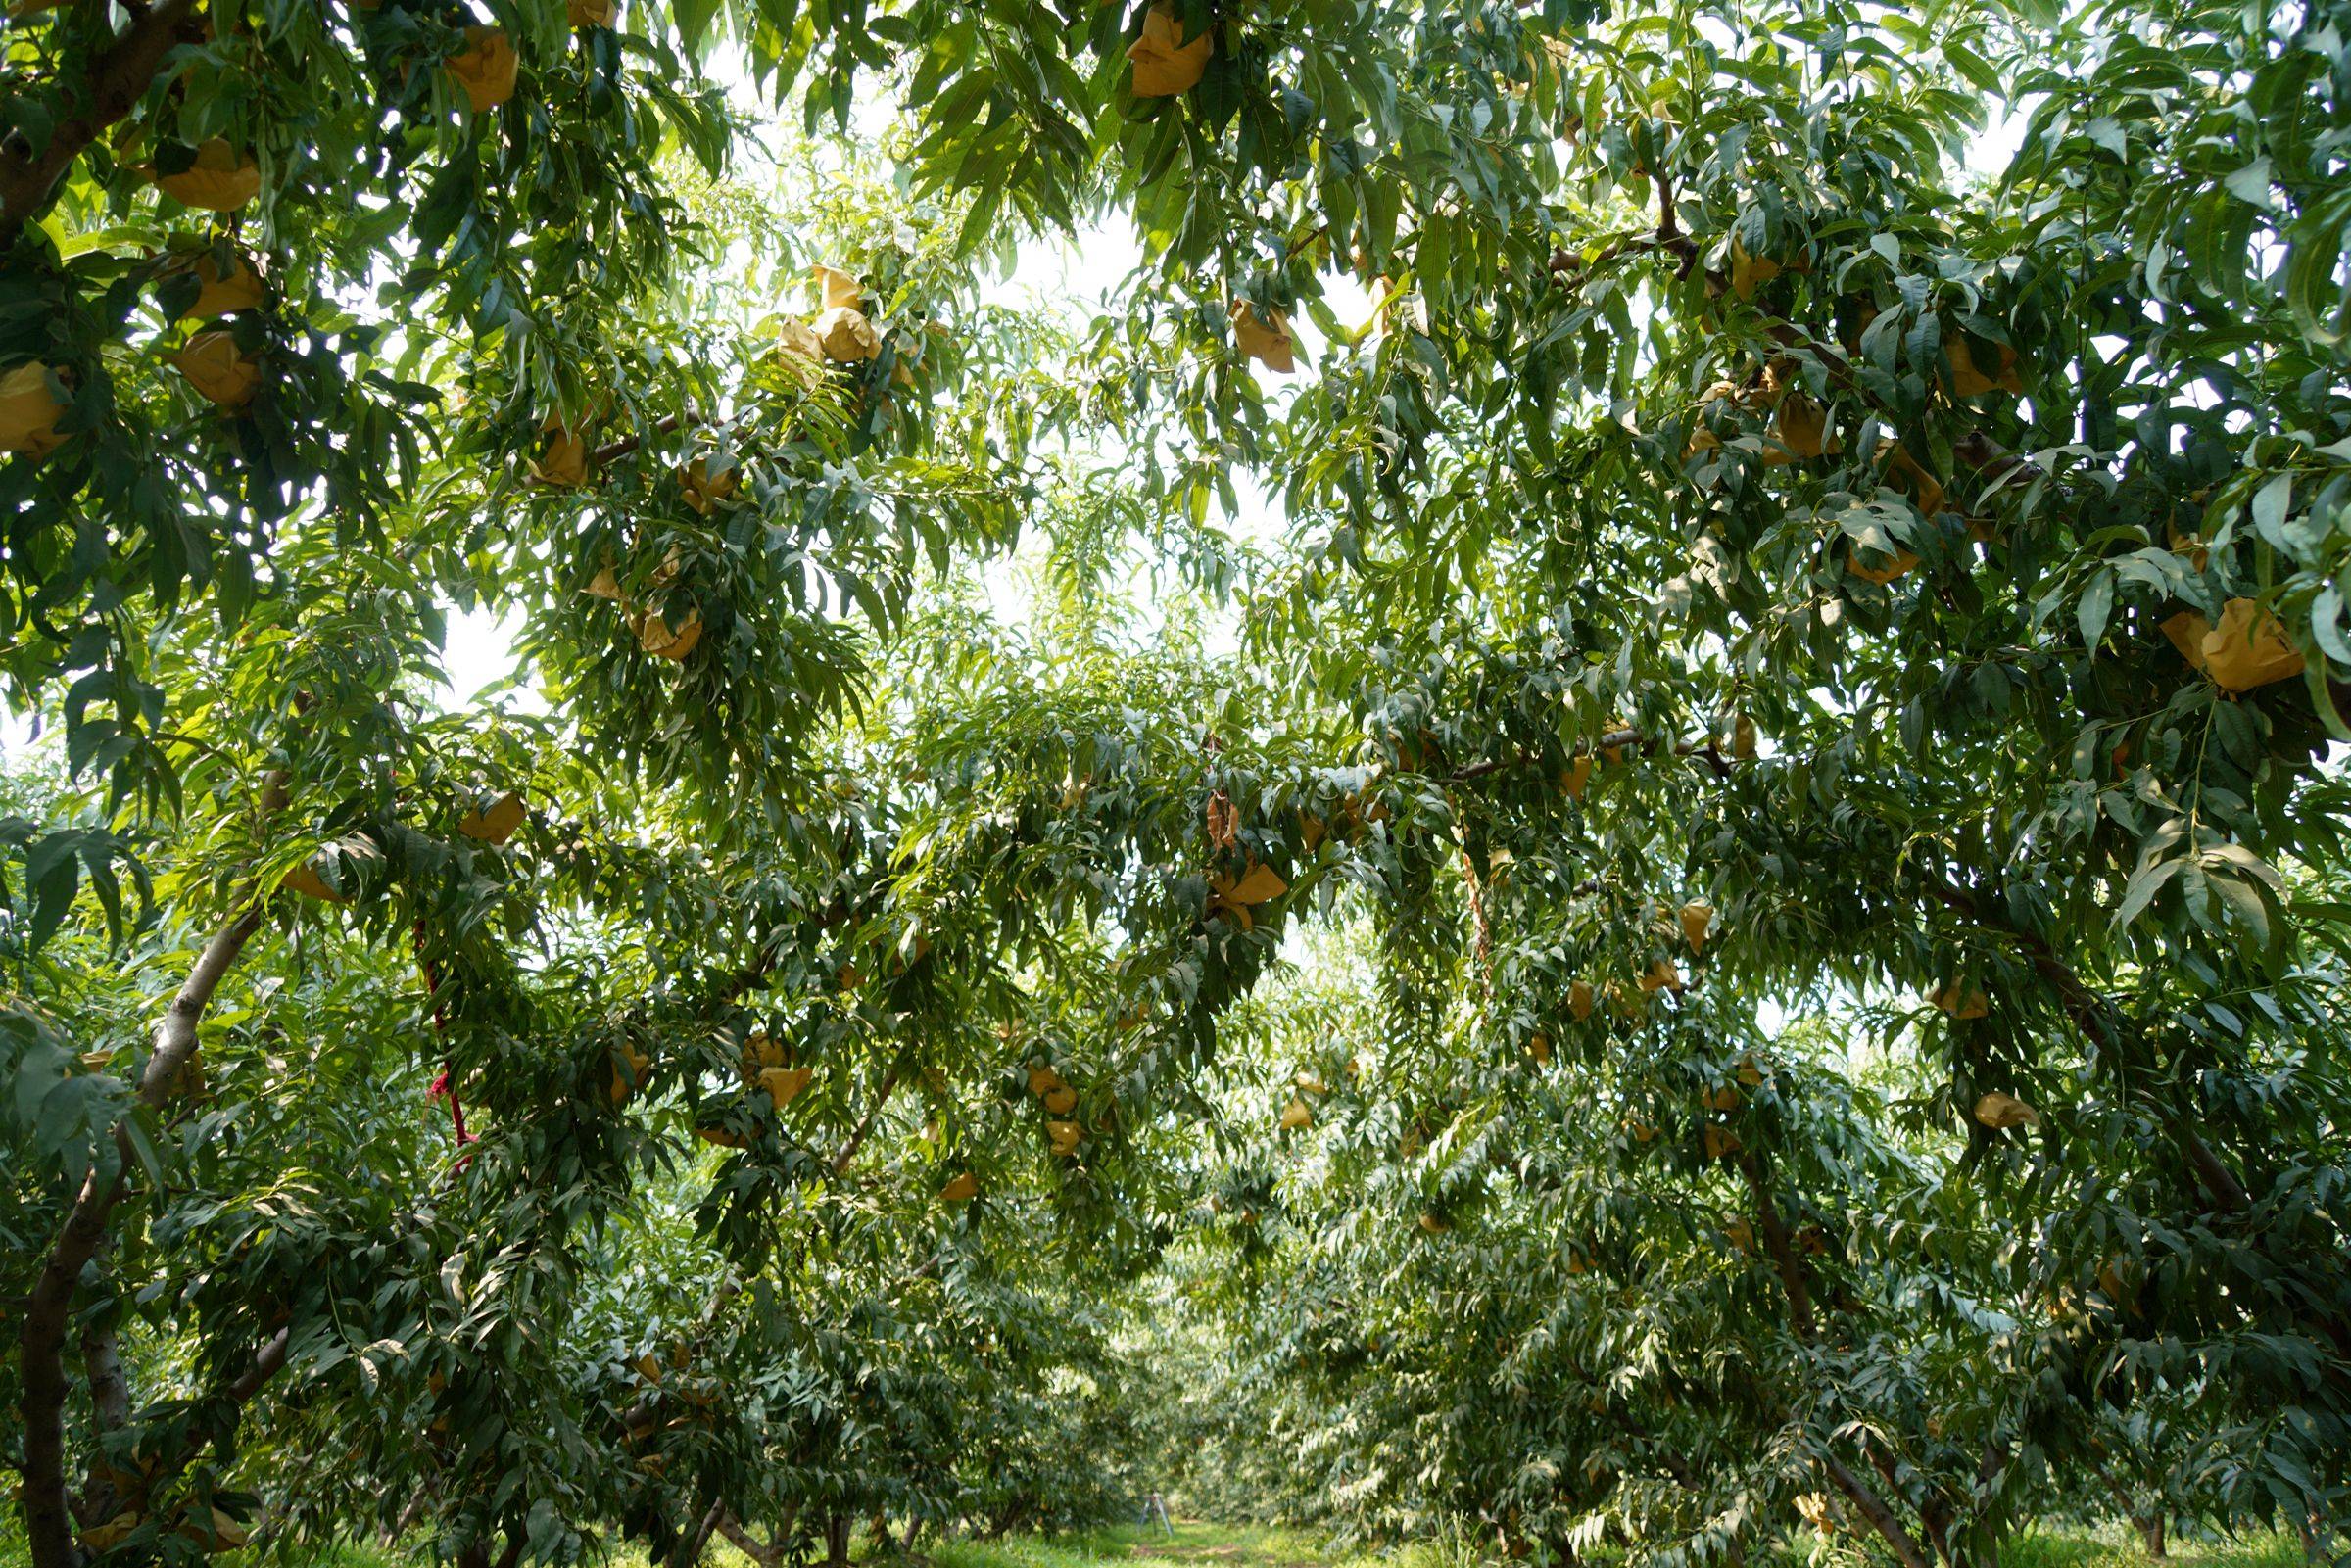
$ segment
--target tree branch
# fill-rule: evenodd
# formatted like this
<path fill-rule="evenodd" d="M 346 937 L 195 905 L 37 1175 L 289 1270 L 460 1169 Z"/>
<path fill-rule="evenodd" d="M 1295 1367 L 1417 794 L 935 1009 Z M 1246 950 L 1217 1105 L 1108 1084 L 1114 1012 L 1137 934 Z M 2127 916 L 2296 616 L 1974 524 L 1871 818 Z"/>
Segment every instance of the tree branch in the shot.
<path fill-rule="evenodd" d="M 2115 1054 L 2121 1046 L 2103 1002 L 2040 937 L 1986 913 L 1975 897 L 1933 871 L 1921 868 L 1916 872 L 1921 887 L 1932 900 L 1971 921 L 2003 932 L 2017 943 L 2036 973 L 2052 987 L 2069 1019 L 2105 1054 Z M 2241 1212 L 2251 1206 L 2247 1190 L 2192 1126 L 2165 1106 L 2165 1125 L 2180 1142 L 2214 1204 L 2226 1212 Z"/>
<path fill-rule="evenodd" d="M 260 1389 L 278 1373 L 286 1363 L 290 1345 L 290 1328 L 280 1328 L 256 1354 L 252 1364 L 222 1391 L 221 1398 L 238 1406 L 250 1402 Z"/>
<path fill-rule="evenodd" d="M 98 1427 L 104 1434 L 119 1431 L 127 1423 L 129 1415 L 129 1390 L 120 1354 L 117 1332 L 112 1322 L 84 1326 L 80 1338 L 86 1382 Z"/>
<path fill-rule="evenodd" d="M 1891 1509 L 1858 1476 L 1831 1453 L 1820 1454 L 1820 1462 L 1831 1480 L 1889 1544 L 1906 1568 L 1933 1568 L 1927 1554 Z"/>
<path fill-rule="evenodd" d="M 643 445 L 644 437 L 633 433 L 598 449 L 590 456 L 591 468 L 600 467 L 635 451 Z M 674 413 L 657 420 L 652 428 L 652 434 L 663 435 L 675 433 L 690 415 L 686 413 Z"/>
<path fill-rule="evenodd" d="M 1591 741 L 1581 742 L 1567 753 L 1570 760 L 1595 755 L 1601 751 L 1630 746 L 1655 753 L 1664 744 L 1630 727 L 1608 731 Z M 1522 750 L 1508 758 L 1492 759 L 1466 765 L 1438 781 L 1448 786 L 1469 784 L 1511 768 L 1535 765 L 1542 759 L 1536 754 Z M 1703 740 L 1684 740 L 1671 743 L 1670 754 L 1678 758 L 1698 758 L 1705 762 L 1718 779 L 1727 779 L 1731 772 L 1711 736 Z"/>
<path fill-rule="evenodd" d="M 1745 1154 L 1739 1161 L 1755 1202 L 1757 1223 L 1765 1249 L 1773 1260 L 1786 1292 L 1792 1324 L 1800 1340 L 1808 1344 L 1817 1339 L 1817 1319 L 1809 1286 L 1772 1194 L 1767 1165 L 1761 1154 Z M 1889 1504 L 1862 1480 L 1833 1455 L 1824 1451 L 1819 1457 L 1833 1480 L 1902 1560 L 1906 1568 L 1930 1568 L 1924 1553 Z M 1920 1510 L 1922 1519 L 1939 1539 L 1946 1535 L 1948 1510 L 1935 1501 Z M 1894 1480 L 1890 1465 L 1880 1465 L 1890 1485 Z"/>
<path fill-rule="evenodd" d="M 1756 1153 L 1746 1153 L 1739 1160 L 1754 1200 L 1761 1238 L 1780 1275 L 1788 1299 L 1791 1320 L 1800 1338 L 1810 1343 L 1817 1335 L 1817 1322 L 1808 1283 L 1771 1193 L 1764 1157 Z"/>
<path fill-rule="evenodd" d="M 124 1118 L 113 1127 L 114 1162 L 109 1174 L 93 1165 L 61 1227 L 29 1298 L 20 1332 L 21 1408 L 24 1431 L 22 1496 L 32 1568 L 78 1568 L 65 1479 L 63 1412 L 67 1390 L 62 1354 L 73 1297 L 84 1269 L 107 1240 L 110 1213 L 124 1192 L 136 1156 Z M 201 950 L 189 974 L 153 1031 L 154 1047 L 134 1095 L 139 1109 L 159 1110 L 197 1053 L 199 1024 L 220 983 L 261 925 L 264 907 L 258 890 L 245 910 L 216 930 Z M 261 809 L 272 816 L 286 803 L 287 785 L 283 772 L 272 772 L 264 783 Z M 168 0 L 157 15 L 172 10 L 179 0 Z"/>
<path fill-rule="evenodd" d="M 79 1335 L 85 1378 L 98 1433 L 102 1437 L 121 1430 L 129 1420 L 129 1388 L 120 1354 L 117 1332 L 112 1319 L 101 1321 L 86 1319 Z M 120 1499 L 109 1469 L 93 1455 L 78 1498 L 69 1498 L 70 1507 L 85 1526 L 111 1518 L 119 1511 Z"/>
<path fill-rule="evenodd" d="M 773 1545 L 762 1545 L 735 1517 L 730 1510 L 721 1510 L 716 1522 L 716 1531 L 761 1568 L 776 1568 L 782 1556 L 783 1537 L 789 1530 L 777 1533 Z"/>
<path fill-rule="evenodd" d="M 869 1134 L 879 1115 L 895 1093 L 906 1058 L 902 1052 L 899 1060 L 891 1066 L 879 1088 L 874 1103 L 836 1155 L 832 1164 L 832 1173 L 838 1176 L 843 1172 Z"/>
<path fill-rule="evenodd" d="M 204 31 L 199 0 L 162 0 L 150 10 L 133 14 L 129 28 L 91 63 L 85 80 L 68 85 L 67 101 L 79 109 L 60 120 L 39 149 L 17 137 L 0 150 L 0 248 L 13 244 L 18 233 L 47 208 L 61 179 L 85 149 L 109 127 L 128 116 L 153 83 L 167 56 L 181 42 L 202 42 Z"/>

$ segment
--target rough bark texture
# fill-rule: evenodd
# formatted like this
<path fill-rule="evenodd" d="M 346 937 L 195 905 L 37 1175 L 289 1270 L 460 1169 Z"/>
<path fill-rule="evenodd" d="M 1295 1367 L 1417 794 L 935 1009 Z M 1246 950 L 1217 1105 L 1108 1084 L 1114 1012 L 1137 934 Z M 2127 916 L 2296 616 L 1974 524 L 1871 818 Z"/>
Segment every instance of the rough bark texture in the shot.
<path fill-rule="evenodd" d="M 1800 1339 L 1810 1343 L 1817 1338 L 1817 1324 L 1809 1286 L 1800 1258 L 1794 1249 L 1772 1194 L 1768 1165 L 1759 1154 L 1748 1154 L 1740 1162 L 1757 1208 L 1757 1228 L 1786 1291 L 1792 1324 Z M 1833 1483 L 1847 1497 L 1907 1568 L 1932 1568 L 1924 1551 L 1889 1504 L 1867 1483 L 1836 1457 L 1825 1453 L 1821 1459 Z"/>
<path fill-rule="evenodd" d="M 2004 932 L 2020 946 L 2036 972 L 2055 990 L 2070 1020 L 2103 1052 L 2112 1053 L 2119 1045 L 2101 1000 L 2042 939 L 1988 915 L 1974 895 L 1931 874 L 1921 882 L 1930 898 L 1963 917 Z M 2165 1119 L 2168 1130 L 2176 1137 L 2217 1211 L 2240 1214 L 2251 1203 L 2245 1187 L 2193 1127 L 2167 1106 Z"/>
<path fill-rule="evenodd" d="M 0 249 L 12 244 L 20 230 L 46 211 L 62 178 L 82 152 L 110 126 L 127 117 L 153 84 L 167 55 L 181 42 L 201 42 L 206 34 L 201 0 L 161 0 L 149 10 L 132 9 L 129 28 L 90 63 L 83 80 L 69 83 L 66 109 L 45 143 L 37 147 L 19 137 L 0 150 Z"/>
<path fill-rule="evenodd" d="M 129 1420 L 129 1390 L 120 1355 L 116 1329 L 111 1321 L 85 1323 L 79 1338 L 84 1373 L 96 1425 L 103 1435 L 120 1431 Z M 78 1497 L 69 1499 L 76 1517 L 86 1526 L 115 1516 L 122 1502 L 109 1471 L 94 1454 Z"/>
<path fill-rule="evenodd" d="M 728 1511 L 721 1510 L 716 1522 L 716 1531 L 761 1568 L 778 1568 L 784 1558 L 793 1515 L 788 1514 L 783 1528 L 773 1533 L 770 1542 L 763 1544 L 754 1537 Z"/>
<path fill-rule="evenodd" d="M 1823 1455 L 1822 1463 L 1830 1479 L 1887 1543 L 1905 1568 L 1932 1568 L 1929 1558 L 1901 1522 L 1866 1483 L 1834 1455 Z"/>
<path fill-rule="evenodd" d="M 63 1354 L 74 1295 L 84 1270 L 107 1241 L 109 1215 L 123 1194 L 136 1157 L 126 1127 L 119 1122 L 113 1133 L 112 1168 L 92 1167 L 68 1212 L 28 1301 L 20 1332 L 21 1410 L 24 1430 L 22 1497 L 32 1568 L 79 1568 L 65 1473 L 63 1414 L 68 1390 Z M 197 1052 L 198 1026 L 218 986 L 262 923 L 258 901 L 211 936 L 154 1032 L 154 1048 L 135 1094 L 140 1107 L 158 1109 Z M 272 781 L 264 797 L 265 810 L 283 799 L 283 782 Z"/>

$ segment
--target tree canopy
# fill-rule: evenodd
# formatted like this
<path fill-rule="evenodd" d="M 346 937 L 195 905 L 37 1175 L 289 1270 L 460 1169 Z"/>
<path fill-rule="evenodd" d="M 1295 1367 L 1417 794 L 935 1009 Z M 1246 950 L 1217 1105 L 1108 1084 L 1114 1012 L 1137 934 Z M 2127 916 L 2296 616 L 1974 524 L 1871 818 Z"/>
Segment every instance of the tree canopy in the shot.
<path fill-rule="evenodd" d="M 834 0 L 31 0 L 0 24 L 0 679 L 28 744 L 1 779 L 4 1444 L 36 1568 L 159 1561 L 380 1526 L 474 1568 L 585 1559 L 623 1540 L 679 1568 L 721 1531 L 762 1562 L 866 1518 L 1010 1529 L 1100 1514 L 1157 1450 L 1367 1536 L 1467 1519 L 1508 1554 L 1730 1563 L 1798 1518 L 1915 1567 L 1976 1565 L 2053 1500 L 2105 1491 L 2150 1520 L 2285 1524 L 2326 1544 L 2351 1513 L 2351 6 L 1941 4 L 838 3 Z M 452 624 L 498 628 L 513 674 L 460 697 L 447 682 Z M 1098 302 L 1033 287 L 1054 255 L 1134 260 Z"/>

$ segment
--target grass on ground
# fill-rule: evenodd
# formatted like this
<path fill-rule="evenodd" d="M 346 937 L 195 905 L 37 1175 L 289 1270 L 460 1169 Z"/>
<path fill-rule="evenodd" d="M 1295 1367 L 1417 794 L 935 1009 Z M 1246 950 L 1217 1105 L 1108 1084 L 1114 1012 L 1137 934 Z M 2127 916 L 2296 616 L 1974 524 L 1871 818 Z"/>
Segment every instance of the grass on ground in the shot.
<path fill-rule="evenodd" d="M 1313 1534 L 1252 1525 L 1223 1525 L 1187 1518 L 1167 1529 L 1134 1525 L 1105 1528 L 1047 1539 L 1029 1535 L 992 1542 L 926 1542 L 929 1568 L 1469 1568 L 1479 1559 L 1457 1541 L 1416 1544 L 1387 1554 L 1365 1551 L 1333 1556 Z M 2000 1568 L 2152 1568 L 2135 1537 L 2123 1527 L 2046 1527 L 2019 1534 L 2001 1551 Z M 2177 1539 L 2162 1568 L 2306 1568 L 2299 1541 L 2280 1532 L 2225 1540 Z M 301 1568 L 416 1568 L 423 1560 L 378 1547 L 370 1541 L 314 1547 L 296 1557 Z M 0 1504 L 0 1568 L 27 1568 L 25 1543 L 14 1509 Z M 747 1558 L 723 1542 L 712 1541 L 703 1568 L 752 1568 Z M 1795 1568 L 1806 1560 L 1800 1540 L 1793 1550 L 1775 1556 L 1780 1568 Z M 217 1560 L 226 1568 L 255 1559 L 243 1551 Z M 1858 1557 L 1839 1553 L 1847 1564 Z"/>
<path fill-rule="evenodd" d="M 1109 1527 L 1052 1539 L 1026 1537 L 984 1544 L 970 1541 L 931 1543 L 927 1554 L 935 1568 L 1101 1568 L 1110 1563 L 1122 1568 L 1346 1568 L 1377 1562 L 1388 1568 L 1436 1568 L 1431 1550 L 1417 1545 L 1383 1557 L 1367 1553 L 1334 1559 L 1312 1535 L 1254 1525 L 1227 1525 L 1186 1519 L 1175 1521 L 1172 1532 L 1156 1525 Z"/>
<path fill-rule="evenodd" d="M 994 1542 L 932 1543 L 928 1555 L 934 1568 L 1467 1568 L 1479 1559 L 1459 1544 L 1421 1543 L 1385 1555 L 1367 1551 L 1334 1558 L 1312 1534 L 1261 1527 L 1181 1520 L 1171 1534 L 1156 1527 L 1125 1526 L 1052 1538 L 1023 1537 Z M 2152 1568 L 2135 1537 L 2123 1527 L 2045 1527 L 2018 1535 L 2003 1546 L 2000 1568 Z M 2300 1543 L 2288 1535 L 2272 1533 L 2231 1540 L 2176 1540 L 2162 1568 L 2305 1568 Z M 1791 1549 L 1773 1555 L 1780 1568 L 1794 1568 L 1807 1560 L 1803 1538 L 1794 1538 Z M 1859 1554 L 1836 1553 L 1835 1561 L 1860 1561 Z"/>

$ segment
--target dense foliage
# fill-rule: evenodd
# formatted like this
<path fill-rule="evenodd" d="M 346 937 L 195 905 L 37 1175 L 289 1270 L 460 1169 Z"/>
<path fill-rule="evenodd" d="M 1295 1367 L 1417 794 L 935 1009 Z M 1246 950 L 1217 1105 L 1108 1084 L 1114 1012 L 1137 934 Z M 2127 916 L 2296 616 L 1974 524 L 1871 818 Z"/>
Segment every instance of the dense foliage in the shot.
<path fill-rule="evenodd" d="M 0 666 L 12 707 L 53 736 L 8 774 L 0 1286 L 14 1328 L 1 1427 L 35 1568 L 187 1558 L 242 1541 L 408 1528 L 464 1563 L 577 1560 L 621 1539 L 683 1565 L 719 1530 L 762 1557 L 872 1526 L 1007 1528 L 1103 1515 L 1172 1432 L 1316 1514 L 1375 1534 L 1474 1519 L 1510 1553 L 1730 1562 L 1800 1519 L 1917 1567 L 1981 1563 L 2037 1512 L 2102 1491 L 2146 1522 L 2279 1523 L 2327 1548 L 2351 1511 L 2351 939 L 2339 742 L 2351 737 L 2351 7 L 1775 4 L 831 5 L 783 0 L 63 0 L 0 24 Z M 1029 260 L 1132 239 L 1140 263 L 1093 315 L 1023 301 Z M 453 614 L 504 629 L 518 679 L 457 700 L 441 669 Z"/>

